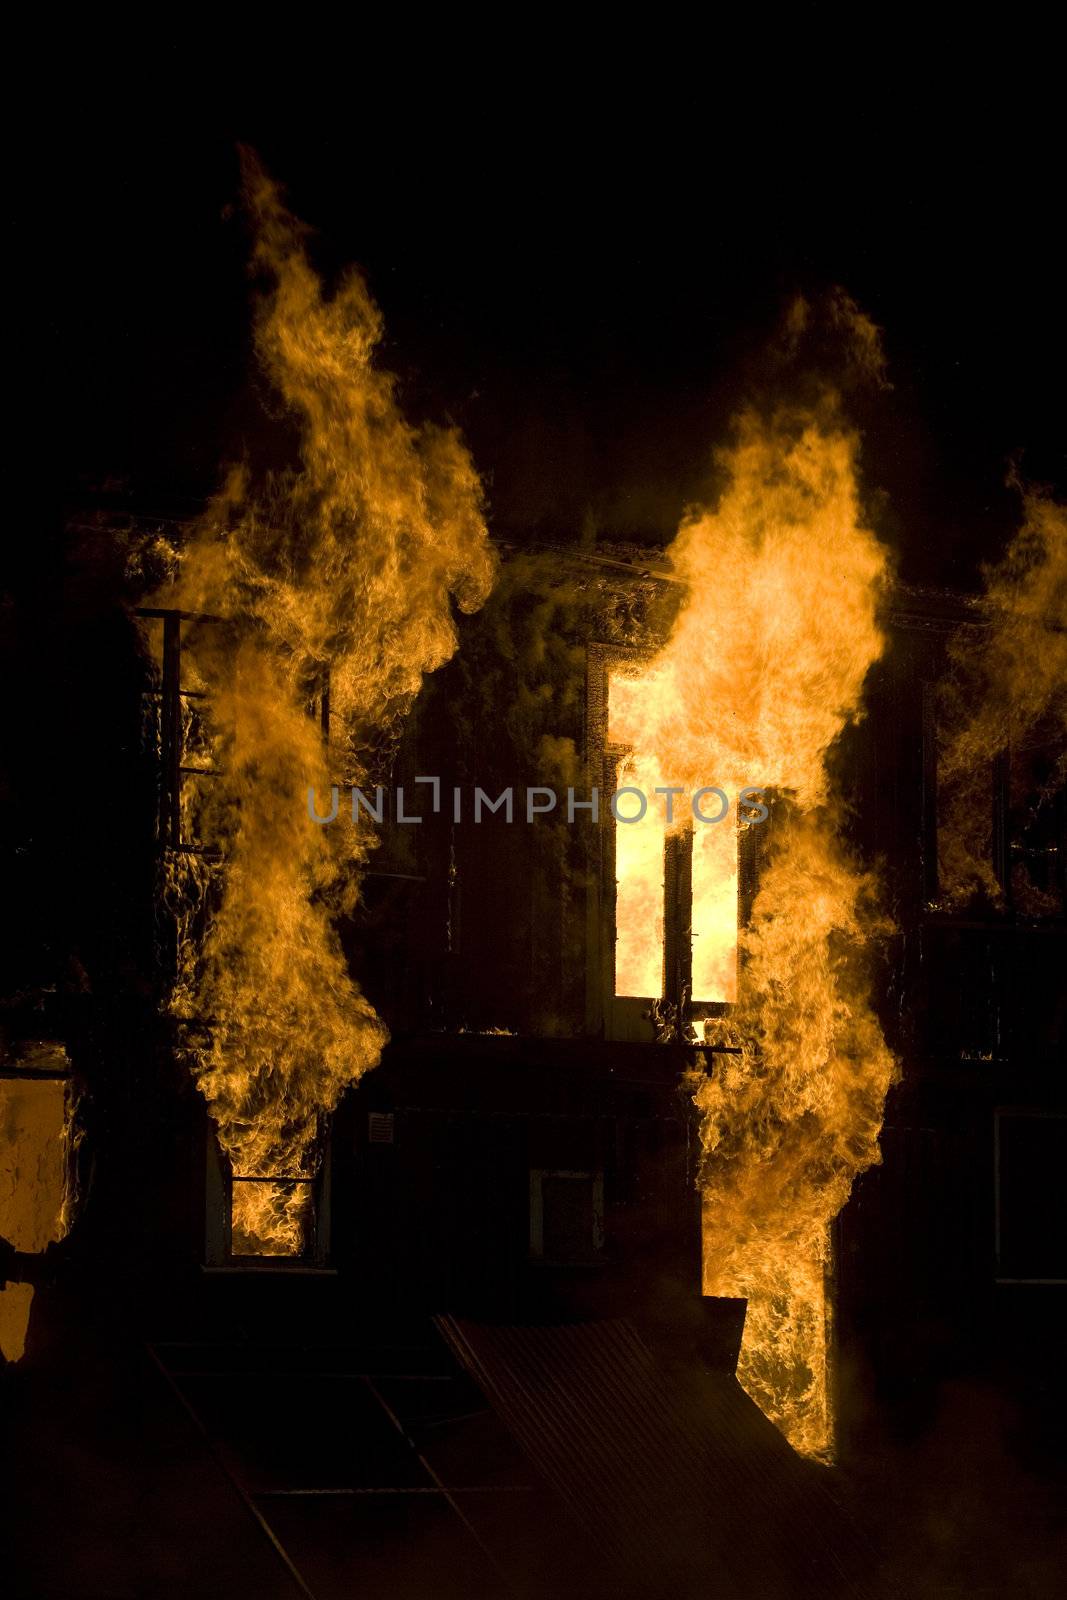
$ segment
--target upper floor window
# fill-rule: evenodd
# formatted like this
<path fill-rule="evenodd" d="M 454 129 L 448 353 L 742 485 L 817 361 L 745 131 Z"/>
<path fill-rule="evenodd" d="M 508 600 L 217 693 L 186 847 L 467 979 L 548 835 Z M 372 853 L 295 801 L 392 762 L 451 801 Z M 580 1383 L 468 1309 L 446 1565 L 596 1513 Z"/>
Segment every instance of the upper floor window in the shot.
<path fill-rule="evenodd" d="M 614 757 L 616 787 L 636 789 L 648 804 L 641 815 L 637 795 L 620 800 L 614 830 L 615 892 L 615 996 L 673 1000 L 683 988 L 692 1004 L 731 1004 L 737 997 L 738 920 L 738 846 L 736 814 L 732 806 L 718 822 L 694 823 L 689 797 L 656 793 L 670 785 L 670 776 L 659 773 L 646 753 L 628 742 L 636 702 L 650 689 L 646 677 L 618 666 L 608 674 L 608 754 Z"/>
<path fill-rule="evenodd" d="M 757 887 L 759 861 L 772 824 L 753 826 L 756 818 L 733 790 L 719 794 L 710 788 L 697 798 L 699 818 L 695 819 L 690 791 L 662 792 L 678 784 L 677 774 L 660 773 L 640 734 L 658 685 L 650 652 L 627 644 L 592 643 L 588 647 L 586 738 L 590 780 L 601 792 L 601 825 L 589 831 L 591 858 L 587 1024 L 617 1039 L 677 1038 L 699 1033 L 702 1022 L 737 1002 L 742 975 L 739 930 L 746 922 Z M 716 785 L 718 774 L 708 771 L 707 785 Z"/>
<path fill-rule="evenodd" d="M 1067 1243 L 1062 1225 L 1064 1164 L 1067 1159 L 1067 1115 L 1003 1106 L 994 1113 L 995 1259 L 998 1282 L 1064 1284 L 1067 1280 Z"/>
<path fill-rule="evenodd" d="M 936 687 L 927 683 L 924 689 L 924 891 L 927 902 L 961 908 L 975 899 L 1028 919 L 1063 918 L 1067 907 L 1067 759 L 1061 729 L 1052 717 L 1014 738 L 1008 730 L 1003 749 L 994 757 L 948 777 L 939 769 L 944 735 L 938 724 Z"/>

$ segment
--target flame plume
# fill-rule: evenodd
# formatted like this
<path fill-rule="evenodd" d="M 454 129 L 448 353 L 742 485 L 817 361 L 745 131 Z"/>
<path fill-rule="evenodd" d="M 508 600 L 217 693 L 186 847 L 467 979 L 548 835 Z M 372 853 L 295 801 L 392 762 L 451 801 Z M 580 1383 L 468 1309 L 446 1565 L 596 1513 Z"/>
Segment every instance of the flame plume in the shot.
<path fill-rule="evenodd" d="M 720 1057 L 713 1074 L 697 1086 L 705 1146 L 705 1286 L 708 1292 L 746 1297 L 749 1301 L 739 1375 L 752 1396 L 799 1450 L 821 1457 L 829 1453 L 833 1437 L 829 1377 L 828 1230 L 859 1173 L 880 1160 L 878 1140 L 886 1094 L 896 1069 L 869 1000 L 863 949 L 885 927 L 876 910 L 876 885 L 843 852 L 824 810 L 785 818 L 741 945 L 746 964 L 740 1002 L 729 1022 L 729 1037 L 742 1053 Z"/>
<path fill-rule="evenodd" d="M 836 400 L 829 395 L 812 410 L 742 415 L 734 445 L 720 457 L 728 485 L 717 507 L 690 512 L 669 552 L 688 593 L 668 643 L 616 707 L 616 732 L 657 772 L 691 792 L 713 782 L 734 797 L 745 784 L 763 784 L 789 800 L 774 807 L 772 849 L 743 942 L 739 1001 L 715 1035 L 740 1053 L 716 1057 L 715 1070 L 696 1087 L 704 1141 L 705 1292 L 748 1297 L 749 1306 L 738 1376 L 799 1450 L 825 1455 L 831 1442 L 824 1276 L 828 1266 L 828 1229 L 858 1173 L 879 1159 L 877 1136 L 894 1064 L 871 1008 L 863 969 L 865 945 L 880 929 L 872 882 L 848 858 L 836 835 L 828 802 L 827 752 L 845 724 L 859 715 L 863 681 L 884 646 L 875 611 L 886 572 L 886 552 L 862 523 L 856 475 L 856 439 L 843 425 Z"/>
<path fill-rule="evenodd" d="M 494 570 L 477 474 L 462 442 L 453 431 L 411 426 L 398 407 L 394 378 L 374 363 L 383 321 L 362 277 L 353 271 L 327 296 L 307 259 L 302 231 L 253 157 L 245 156 L 246 195 L 255 227 L 254 263 L 271 285 L 259 308 L 255 342 L 263 368 L 301 429 L 301 468 L 252 485 L 246 472 L 235 472 L 183 552 L 173 605 L 229 620 L 191 630 L 186 653 L 211 699 L 207 752 L 223 776 L 204 788 L 201 820 L 226 847 L 221 897 L 199 949 L 187 950 L 185 969 L 172 1001 L 176 1015 L 209 1024 L 194 1067 L 236 1176 L 282 1180 L 234 1186 L 234 1252 L 289 1255 L 300 1251 L 309 1186 L 292 1181 L 314 1174 L 321 1123 L 349 1084 L 378 1062 L 386 1029 L 350 977 L 333 919 L 353 906 L 360 867 L 374 841 L 365 826 L 325 829 L 308 820 L 307 785 L 328 779 L 322 739 L 306 708 L 309 691 L 328 664 L 332 726 L 344 732 L 329 751 L 334 780 L 363 784 L 373 778 L 424 678 L 453 654 L 457 640 L 452 601 L 464 612 L 479 608 L 491 588 Z"/>

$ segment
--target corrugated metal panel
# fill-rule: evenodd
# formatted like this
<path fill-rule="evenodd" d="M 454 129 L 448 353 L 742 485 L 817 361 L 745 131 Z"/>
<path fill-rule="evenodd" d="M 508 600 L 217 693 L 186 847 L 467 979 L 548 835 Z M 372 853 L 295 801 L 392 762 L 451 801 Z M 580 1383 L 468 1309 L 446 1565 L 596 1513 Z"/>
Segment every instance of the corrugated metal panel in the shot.
<path fill-rule="evenodd" d="M 629 1321 L 530 1327 L 489 1326 L 443 1316 L 437 1326 L 536 1467 L 574 1513 L 613 1570 L 618 1591 L 645 1597 L 727 1596 L 755 1600 L 882 1596 L 885 1592 L 871 1577 L 871 1560 L 854 1528 L 811 1466 L 799 1459 L 728 1373 L 701 1373 L 697 1382 L 666 1375 Z"/>

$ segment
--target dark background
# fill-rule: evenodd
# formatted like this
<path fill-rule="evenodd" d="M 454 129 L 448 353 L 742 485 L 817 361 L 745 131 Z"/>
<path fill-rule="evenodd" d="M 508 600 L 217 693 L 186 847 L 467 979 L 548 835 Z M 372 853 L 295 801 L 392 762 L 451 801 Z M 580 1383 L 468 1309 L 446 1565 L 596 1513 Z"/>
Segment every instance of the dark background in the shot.
<path fill-rule="evenodd" d="M 1020 520 L 1008 468 L 1065 492 L 1064 340 L 1059 56 L 1018 8 L 987 37 L 972 14 L 944 49 L 902 20 L 861 39 L 810 6 L 793 8 L 788 29 L 761 12 L 742 41 L 716 17 L 700 34 L 678 28 L 666 49 L 623 19 L 589 50 L 549 17 L 497 16 L 479 25 L 484 62 L 453 37 L 448 55 L 413 16 L 384 44 L 354 12 L 351 38 L 323 29 L 311 48 L 293 42 L 290 19 L 255 18 L 256 36 L 275 32 L 274 57 L 226 48 L 210 33 L 172 43 L 193 21 L 156 16 L 156 34 L 101 38 L 95 18 L 15 59 L 5 185 L 9 265 L 5 368 L 15 418 L 0 569 L 0 798 L 4 814 L 5 997 L 33 1013 L 18 1026 L 69 1038 L 76 1057 L 100 1062 L 95 1142 L 126 1150 L 127 1100 L 157 1018 L 152 985 L 154 846 L 137 708 L 141 673 L 119 548 L 90 528 L 100 506 L 142 519 L 191 515 L 219 483 L 223 462 L 248 451 L 284 458 L 293 441 L 253 363 L 247 233 L 240 213 L 237 142 L 252 144 L 315 234 L 313 256 L 327 279 L 358 261 L 386 315 L 385 362 L 399 374 L 408 413 L 460 424 L 487 485 L 491 529 L 502 537 L 669 539 L 687 499 L 707 489 L 710 454 L 747 392 L 766 383 L 765 348 L 791 295 L 842 285 L 884 331 L 892 391 L 856 401 L 872 515 L 908 580 L 970 587 Z M 951 1570 L 962 1538 L 980 1581 L 985 1544 L 1042 1566 L 1042 1487 L 1063 1430 L 1046 1397 L 1062 1370 L 1048 1313 L 1039 1350 L 1014 1302 L 993 1316 L 967 1280 L 969 1237 L 988 1239 L 986 1107 L 958 1068 L 933 1107 L 918 1101 L 913 1120 L 932 1151 L 907 1165 L 908 1118 L 886 1133 L 894 1184 L 879 1203 L 872 1177 L 854 1205 L 856 1251 L 871 1252 L 870 1210 L 883 1217 L 889 1258 L 902 1235 L 897 1194 L 913 1196 L 916 1298 L 900 1298 L 908 1263 L 889 1275 L 868 1342 L 892 1377 L 893 1448 L 873 1449 L 869 1497 L 906 1558 L 916 1531 Z M 939 1007 L 991 987 L 980 962 L 971 988 L 953 948 L 925 979 Z M 157 1147 L 139 1125 L 132 1190 L 149 1195 Z M 868 1370 L 842 1368 L 854 1412 L 874 1389 Z M 137 1226 L 153 1249 L 155 1213 L 147 1207 Z M 159 1129 L 172 1114 L 160 1090 Z"/>
<path fill-rule="evenodd" d="M 500 60 L 434 59 L 434 41 L 366 38 L 260 57 L 158 45 L 135 61 L 91 44 L 67 57 L 30 155 L 28 212 L 11 217 L 32 308 L 17 307 L 15 338 L 27 336 L 41 399 L 28 413 L 49 464 L 38 487 L 76 504 L 100 489 L 125 493 L 142 509 L 178 510 L 212 491 L 224 460 L 269 445 L 277 409 L 255 374 L 236 143 L 252 144 L 315 234 L 314 258 L 328 281 L 347 263 L 361 263 L 386 316 L 385 362 L 400 375 L 408 412 L 459 423 L 487 484 L 495 533 L 669 538 L 686 501 L 706 488 L 710 451 L 761 370 L 761 356 L 791 295 L 842 285 L 884 331 L 892 391 L 861 408 L 866 483 L 906 579 L 971 585 L 978 561 L 997 555 L 1018 520 L 1017 498 L 1004 484 L 1013 459 L 1028 479 L 1063 486 L 1065 455 L 1063 265 L 1056 204 L 1063 159 L 1048 52 L 1023 29 L 934 56 L 930 40 L 827 40 L 810 62 L 789 53 L 819 40 L 812 6 L 794 14 L 795 42 L 767 22 L 766 36 L 680 35 L 666 54 L 632 36 L 625 66 L 607 45 L 579 57 L 573 39 L 519 35 Z"/>
<path fill-rule="evenodd" d="M 7 477 L 11 506 L 0 543 L 0 771 L 10 972 L 17 987 L 61 978 L 71 951 L 92 948 L 121 986 L 138 964 L 118 907 L 134 811 L 140 817 L 137 736 L 113 710 L 132 703 L 133 633 L 119 606 L 141 598 L 96 516 L 192 516 L 235 457 L 291 458 L 294 437 L 253 359 L 248 232 L 241 212 L 238 143 L 251 144 L 311 228 L 314 260 L 328 281 L 357 261 L 386 314 L 385 363 L 398 374 L 408 415 L 459 424 L 487 487 L 490 529 L 506 538 L 669 540 L 688 500 L 711 490 L 711 453 L 749 393 L 772 391 L 765 353 L 791 297 L 842 285 L 884 331 L 892 390 L 851 400 L 862 434 L 870 514 L 908 580 L 970 587 L 1019 525 L 1019 495 L 1005 483 L 1013 461 L 1027 479 L 1064 488 L 1064 318 L 1057 194 L 1062 167 L 1053 52 L 1029 35 L 1021 13 L 1012 32 L 937 49 L 929 38 L 845 39 L 811 6 L 741 37 L 716 23 L 663 42 L 628 32 L 580 46 L 545 22 L 480 33 L 481 50 L 401 24 L 387 40 L 360 17 L 353 37 L 254 37 L 241 50 L 216 38 L 103 37 L 94 21 L 22 59 L 7 173 L 8 300 L 6 376 L 15 414 Z"/>

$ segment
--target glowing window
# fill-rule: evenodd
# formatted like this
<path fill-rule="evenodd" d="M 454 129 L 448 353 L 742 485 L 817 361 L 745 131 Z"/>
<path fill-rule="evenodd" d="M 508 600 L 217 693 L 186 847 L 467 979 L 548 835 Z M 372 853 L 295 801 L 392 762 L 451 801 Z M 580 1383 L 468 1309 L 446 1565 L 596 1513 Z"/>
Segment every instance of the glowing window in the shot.
<path fill-rule="evenodd" d="M 667 796 L 654 793 L 674 780 L 657 772 L 655 763 L 633 744 L 630 731 L 640 726 L 641 695 L 649 691 L 649 678 L 619 669 L 608 674 L 608 744 L 618 752 L 617 786 L 638 789 L 649 801 L 642 816 L 637 795 L 626 795 L 618 801 L 619 820 L 615 826 L 615 947 L 614 992 L 617 997 L 672 998 L 682 988 L 696 1004 L 733 1003 L 737 999 L 738 861 L 737 817 L 733 805 L 720 823 L 694 823 L 689 795 L 673 796 L 673 823 L 667 821 Z M 678 948 L 675 961 L 670 959 L 672 945 Z"/>
<path fill-rule="evenodd" d="M 259 1177 L 233 1173 L 231 1180 L 231 1256 L 236 1257 L 268 1257 L 303 1258 L 312 1253 L 315 1213 L 314 1179 L 306 1177 Z"/>

